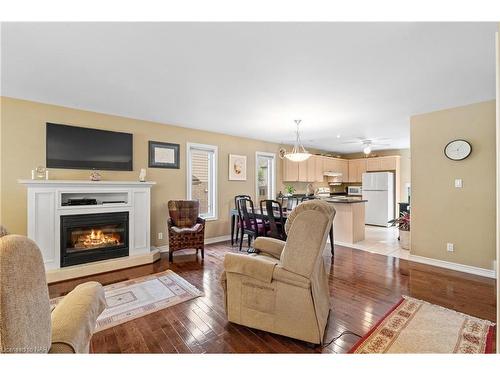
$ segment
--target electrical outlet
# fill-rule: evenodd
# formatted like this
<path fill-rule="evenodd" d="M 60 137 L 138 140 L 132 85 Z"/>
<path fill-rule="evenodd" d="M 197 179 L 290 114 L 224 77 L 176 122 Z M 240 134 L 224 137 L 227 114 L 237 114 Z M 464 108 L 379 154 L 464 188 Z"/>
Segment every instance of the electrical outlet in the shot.
<path fill-rule="evenodd" d="M 446 248 L 448 252 L 454 252 L 454 244 L 452 243 L 447 243 L 447 247 Z"/>
<path fill-rule="evenodd" d="M 462 188 L 463 186 L 463 180 L 461 179 L 455 179 L 455 188 Z"/>
<path fill-rule="evenodd" d="M 158 234 L 158 239 L 161 240 L 163 239 L 163 234 L 164 233 L 160 232 Z"/>

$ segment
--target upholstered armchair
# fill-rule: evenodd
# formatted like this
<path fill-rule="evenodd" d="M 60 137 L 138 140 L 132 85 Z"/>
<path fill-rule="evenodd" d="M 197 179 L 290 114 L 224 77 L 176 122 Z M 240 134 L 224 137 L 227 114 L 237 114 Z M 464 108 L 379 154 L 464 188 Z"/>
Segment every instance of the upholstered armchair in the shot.
<path fill-rule="evenodd" d="M 285 226 L 287 241 L 265 237 L 257 237 L 253 247 L 261 252 L 257 255 L 248 255 L 229 253 L 225 255 L 222 282 L 225 294 L 225 304 L 228 320 L 235 323 L 316 344 L 322 344 L 330 307 L 327 275 L 322 256 L 335 214 L 335 210 L 331 204 L 318 200 L 303 202 L 295 208 L 289 216 Z"/>
<path fill-rule="evenodd" d="M 184 249 L 196 249 L 196 253 L 201 249 L 202 260 L 204 257 L 204 244 L 205 220 L 199 216 L 199 202 L 192 200 L 172 200 L 168 202 L 169 218 L 167 222 L 169 239 L 169 261 L 173 262 L 173 252 Z"/>
<path fill-rule="evenodd" d="M 58 303 L 51 313 L 45 270 L 41 254 L 37 245 L 31 240 L 23 236 L 15 235 L 6 235 L 0 238 L 0 353 L 88 353 L 92 335 L 94 331 L 97 318 L 105 308 L 104 290 L 98 282 L 89 282 L 79 285 Z"/>

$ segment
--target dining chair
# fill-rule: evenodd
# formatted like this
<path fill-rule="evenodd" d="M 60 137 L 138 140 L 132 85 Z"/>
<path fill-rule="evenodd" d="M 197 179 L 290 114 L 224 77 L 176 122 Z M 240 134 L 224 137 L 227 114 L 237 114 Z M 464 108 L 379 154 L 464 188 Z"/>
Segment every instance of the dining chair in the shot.
<path fill-rule="evenodd" d="M 250 246 L 251 244 L 251 240 L 261 236 L 265 235 L 265 225 L 263 221 L 256 218 L 255 215 L 254 205 L 252 200 L 248 198 L 239 198 L 237 202 L 238 215 L 241 220 L 243 224 L 241 228 L 241 234 L 239 244 L 239 251 L 243 250 L 242 249 L 243 238 L 246 233 L 248 238 L 248 242 L 249 252 L 251 252 Z"/>
<path fill-rule="evenodd" d="M 291 196 L 287 198 L 287 211 L 292 211 L 299 203 L 299 198 L 297 197 Z"/>
<path fill-rule="evenodd" d="M 236 228 L 236 240 L 238 243 L 240 228 L 242 228 L 244 224 L 242 217 L 238 214 Z M 238 211 L 238 200 L 243 198 L 250 199 L 252 198 L 248 195 L 240 194 L 242 195 L 236 195 L 234 198 L 235 207 Z M 233 233 L 231 233 L 231 241 L 233 241 L 233 237 Z M 233 246 L 233 242 L 231 243 Z"/>
<path fill-rule="evenodd" d="M 267 222 L 269 227 L 266 232 L 266 236 L 282 240 L 286 240 L 286 234 L 284 229 L 285 223 L 285 218 L 283 214 L 282 206 L 280 202 L 275 200 L 261 200 L 260 203 L 260 207 L 261 213 L 267 217 Z"/>

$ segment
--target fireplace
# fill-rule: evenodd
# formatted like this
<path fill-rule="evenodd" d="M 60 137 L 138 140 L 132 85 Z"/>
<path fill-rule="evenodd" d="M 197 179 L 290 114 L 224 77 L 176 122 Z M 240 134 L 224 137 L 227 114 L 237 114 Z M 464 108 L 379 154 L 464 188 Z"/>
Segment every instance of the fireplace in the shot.
<path fill-rule="evenodd" d="M 61 267 L 70 266 L 85 263 L 108 259 L 127 256 L 129 255 L 129 212 L 113 212 L 109 213 L 69 215 L 61 216 Z"/>

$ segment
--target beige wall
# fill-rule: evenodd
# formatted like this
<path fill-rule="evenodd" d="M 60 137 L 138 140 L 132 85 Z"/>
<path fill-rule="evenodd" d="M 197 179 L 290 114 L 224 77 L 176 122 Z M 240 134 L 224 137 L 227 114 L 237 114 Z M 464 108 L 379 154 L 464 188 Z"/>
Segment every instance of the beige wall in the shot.
<path fill-rule="evenodd" d="M 207 222 L 206 238 L 210 238 L 230 234 L 229 210 L 233 205 L 233 196 L 239 194 L 249 194 L 255 197 L 255 151 L 278 153 L 279 145 L 272 143 L 144 121 L 9 98 L 3 97 L 1 104 L 1 158 L 0 162 L 2 185 L 0 200 L 2 223 L 12 232 L 26 234 L 26 189 L 17 183 L 17 179 L 30 178 L 31 170 L 37 166 L 45 164 L 45 123 L 49 122 L 134 133 L 134 172 L 102 172 L 103 179 L 114 180 L 137 180 L 140 168 L 147 168 L 148 163 L 148 140 L 179 143 L 181 148 L 180 157 L 180 169 L 166 169 L 148 168 L 147 179 L 158 182 L 152 189 L 152 244 L 158 246 L 166 244 L 167 236 L 165 230 L 167 214 L 166 204 L 169 199 L 186 199 L 186 142 L 204 143 L 218 146 L 218 220 Z M 228 157 L 230 153 L 247 155 L 247 181 L 228 181 Z M 50 171 L 50 179 L 88 179 L 89 171 L 55 169 Z M 277 190 L 281 189 L 281 164 L 277 157 Z M 164 240 L 157 240 L 157 235 L 162 230 Z"/>
<path fill-rule="evenodd" d="M 495 170 L 495 101 L 488 101 L 411 117 L 411 154 L 412 208 L 411 253 L 415 255 L 483 268 L 492 269 L 495 258 L 496 225 Z M 443 149 L 448 142 L 455 139 L 467 139 L 472 145 L 472 154 L 464 161 L 451 161 L 444 156 Z M 454 181 L 457 177 L 463 179 L 463 189 L 454 188 Z M 446 252 L 446 246 L 447 242 L 454 243 L 455 252 Z"/>
<path fill-rule="evenodd" d="M 411 183 L 411 156 L 410 149 L 392 149 L 388 150 L 378 150 L 372 152 L 371 156 L 376 157 L 400 155 L 400 179 L 401 197 L 401 201 L 407 201 L 407 196 L 405 192 L 405 186 L 407 183 Z M 364 158 L 366 156 L 361 152 L 359 153 L 354 153 L 342 155 L 343 158 L 350 159 Z"/>

